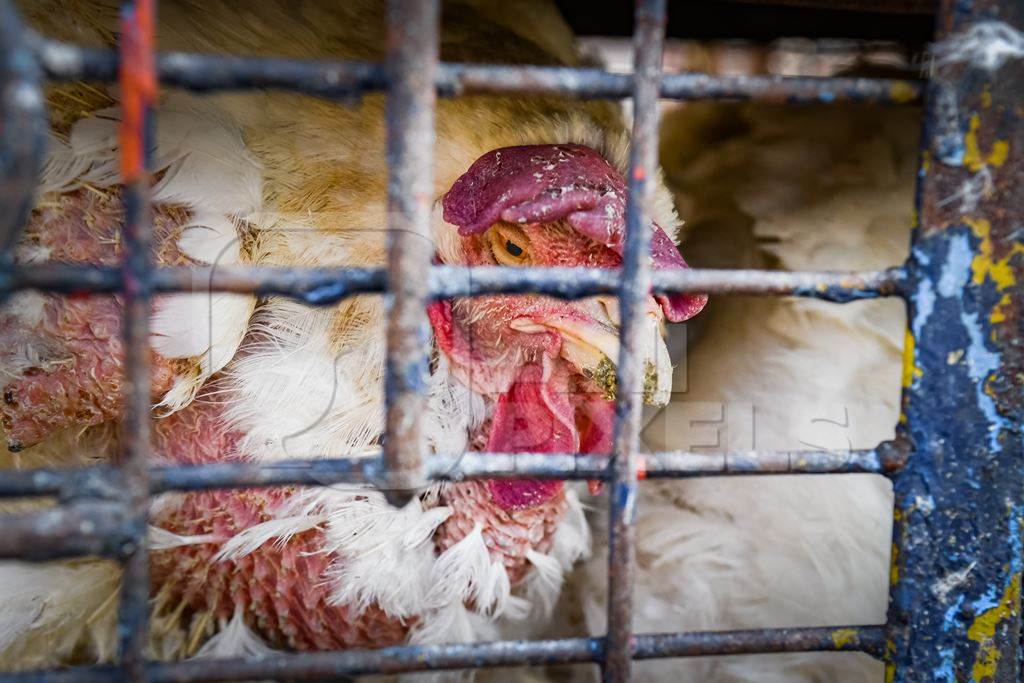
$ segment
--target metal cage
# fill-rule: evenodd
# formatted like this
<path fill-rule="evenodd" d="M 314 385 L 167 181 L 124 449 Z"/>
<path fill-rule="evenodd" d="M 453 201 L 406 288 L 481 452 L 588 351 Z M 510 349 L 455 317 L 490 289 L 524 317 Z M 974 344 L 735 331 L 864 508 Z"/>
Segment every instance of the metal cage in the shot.
<path fill-rule="evenodd" d="M 660 74 L 666 0 L 638 0 L 634 33 L 635 73 L 627 76 L 590 69 L 438 63 L 438 1 L 391 0 L 388 14 L 389 52 L 385 63 L 322 62 L 153 52 L 154 0 L 126 3 L 118 54 L 59 43 L 25 31 L 8 2 L 0 2 L 0 247 L 10 247 L 27 215 L 46 125 L 40 82 L 46 79 L 120 81 L 123 116 L 121 142 L 126 209 L 122 268 L 65 265 L 15 266 L 7 256 L 0 265 L 0 294 L 28 288 L 60 292 L 121 292 L 125 306 L 125 450 L 121 467 L 0 472 L 0 496 L 57 496 L 54 509 L 0 518 L 0 557 L 34 561 L 85 555 L 109 556 L 123 561 L 119 664 L 0 675 L 0 681 L 201 681 L 261 679 L 311 680 L 362 674 L 584 661 L 601 665 L 606 681 L 629 681 L 633 659 L 764 652 L 857 650 L 885 659 L 890 681 L 1019 681 L 1021 673 L 1020 594 L 1024 505 L 1024 334 L 1024 202 L 1023 67 L 1012 51 L 995 65 L 961 50 L 957 59 L 936 60 L 928 83 L 851 78 L 729 77 Z M 610 503 L 609 630 L 604 637 L 385 648 L 377 650 L 282 654 L 262 658 L 157 663 L 145 659 L 149 593 L 146 519 L 149 496 L 162 491 L 360 481 L 379 484 L 397 501 L 425 480 L 499 477 L 605 480 Z M 911 258 L 903 265 L 872 272 L 652 271 L 648 262 L 650 173 L 655 168 L 659 98 L 686 100 L 720 98 L 840 104 L 854 99 L 893 104 L 927 101 Z M 147 162 L 158 83 L 198 91 L 250 88 L 278 88 L 333 97 L 387 90 L 390 233 L 387 269 L 152 268 Z M 881 296 L 902 297 L 909 307 L 899 438 L 871 450 L 847 452 L 638 452 L 642 372 L 634 357 L 644 299 L 652 289 L 659 292 L 806 296 L 840 303 Z M 312 305 L 327 305 L 357 293 L 386 293 L 389 303 L 386 387 L 387 437 L 382 458 L 149 468 L 148 310 L 153 293 L 197 289 L 286 295 Z M 888 624 L 718 632 L 634 634 L 631 630 L 635 499 L 638 479 L 746 474 L 871 472 L 892 478 L 896 495 Z M 635 109 L 623 271 L 477 268 L 432 265 L 416 241 L 428 232 L 434 99 L 462 93 L 529 93 L 632 99 Z M 577 454 L 426 454 L 420 432 L 429 335 L 425 313 L 427 300 L 496 292 L 533 292 L 568 298 L 615 293 L 623 311 L 614 455 L 611 459 Z M 1024 5 L 1016 0 L 941 0 L 936 37 L 957 42 L 994 21 L 1017 33 L 1024 28 Z M 983 175 L 986 184 L 974 204 L 949 200 Z"/>

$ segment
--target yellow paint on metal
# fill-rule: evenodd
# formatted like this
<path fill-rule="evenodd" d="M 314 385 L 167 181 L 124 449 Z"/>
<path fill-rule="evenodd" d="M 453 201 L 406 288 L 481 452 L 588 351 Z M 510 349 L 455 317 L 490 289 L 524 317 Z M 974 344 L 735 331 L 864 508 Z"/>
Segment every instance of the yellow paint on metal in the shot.
<path fill-rule="evenodd" d="M 1016 254 L 1024 255 L 1024 242 L 1015 242 L 1007 255 L 999 260 L 994 259 L 990 222 L 984 218 L 972 219 L 967 218 L 965 221 L 980 240 L 977 253 L 972 260 L 972 282 L 980 286 L 987 278 L 992 280 L 1000 291 L 1007 290 L 1017 284 L 1017 279 L 1010 261 Z M 990 323 L 999 323 L 1007 320 L 1004 307 L 1010 304 L 1010 297 L 1006 293 L 993 308 L 989 316 Z"/>
<path fill-rule="evenodd" d="M 852 628 L 842 628 L 836 629 L 832 632 L 832 639 L 836 648 L 839 649 L 853 645 L 857 642 L 857 630 Z"/>
<path fill-rule="evenodd" d="M 1009 156 L 1009 143 L 1005 140 L 996 140 L 993 144 L 991 149 L 987 155 L 983 154 L 980 148 L 978 140 L 978 131 L 980 127 L 980 117 L 975 113 L 970 120 L 969 129 L 965 136 L 964 142 L 965 150 L 963 162 L 970 170 L 976 173 L 986 166 L 993 166 L 998 167 L 1003 165 Z"/>
<path fill-rule="evenodd" d="M 915 99 L 916 95 L 914 88 L 907 83 L 903 82 L 897 82 L 890 87 L 890 94 L 894 101 L 898 103 L 905 103 L 913 101 Z"/>
<path fill-rule="evenodd" d="M 964 164 L 972 171 L 977 172 L 981 170 L 983 163 L 977 137 L 977 132 L 980 126 L 980 117 L 975 113 L 970 119 L 969 128 L 964 140 L 965 145 Z"/>
<path fill-rule="evenodd" d="M 1008 158 L 1010 146 L 1008 140 L 996 140 L 993 144 L 992 148 L 988 157 L 988 162 L 991 166 L 998 167 L 1002 166 Z"/>
<path fill-rule="evenodd" d="M 894 540 L 891 545 L 890 566 L 890 585 L 896 585 L 899 579 L 898 557 L 899 551 L 897 544 Z M 893 518 L 894 524 L 898 524 L 902 521 L 903 511 L 898 507 L 894 509 Z"/>
<path fill-rule="evenodd" d="M 1009 294 L 1004 294 L 991 312 L 989 318 L 990 322 L 994 324 L 1005 322 L 1006 318 L 1004 307 L 1009 305 L 1011 302 Z"/>
<path fill-rule="evenodd" d="M 999 663 L 1000 653 L 993 640 L 997 629 L 1002 622 L 1019 617 L 1021 573 L 1013 574 L 999 604 L 987 610 L 976 617 L 967 631 L 968 638 L 980 644 L 972 669 L 972 681 L 993 680 Z"/>
<path fill-rule="evenodd" d="M 905 332 L 902 373 L 902 387 L 909 388 L 915 378 L 919 378 L 922 373 L 921 369 L 915 365 L 915 340 L 909 328 Z"/>

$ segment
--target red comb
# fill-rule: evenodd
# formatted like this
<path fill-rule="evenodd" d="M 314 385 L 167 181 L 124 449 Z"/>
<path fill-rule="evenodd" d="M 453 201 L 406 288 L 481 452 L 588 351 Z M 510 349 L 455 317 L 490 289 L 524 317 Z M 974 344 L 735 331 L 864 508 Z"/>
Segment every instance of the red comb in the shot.
<path fill-rule="evenodd" d="M 619 172 L 593 148 L 576 144 L 508 146 L 491 151 L 478 158 L 453 185 L 442 201 L 444 220 L 458 227 L 460 235 L 469 235 L 485 231 L 498 220 L 516 223 L 546 223 L 564 219 L 579 232 L 622 255 L 627 187 Z M 696 315 L 706 303 L 707 295 L 656 295 L 669 321 L 678 322 Z M 674 244 L 661 227 L 655 223 L 651 249 L 654 268 L 688 268 Z"/>

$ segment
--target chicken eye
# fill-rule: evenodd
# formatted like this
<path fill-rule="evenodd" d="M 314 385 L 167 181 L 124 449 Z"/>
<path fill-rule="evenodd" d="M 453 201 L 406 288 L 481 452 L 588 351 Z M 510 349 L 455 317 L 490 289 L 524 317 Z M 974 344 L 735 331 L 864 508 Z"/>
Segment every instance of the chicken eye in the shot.
<path fill-rule="evenodd" d="M 503 226 L 494 229 L 489 233 L 490 245 L 494 258 L 500 265 L 513 266 L 525 265 L 529 259 L 529 241 L 525 234 L 513 226 Z"/>

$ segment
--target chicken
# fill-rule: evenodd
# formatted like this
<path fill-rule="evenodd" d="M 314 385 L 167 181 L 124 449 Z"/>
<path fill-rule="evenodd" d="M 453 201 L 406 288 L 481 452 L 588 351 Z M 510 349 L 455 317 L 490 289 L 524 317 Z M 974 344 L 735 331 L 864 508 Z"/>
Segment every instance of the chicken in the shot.
<path fill-rule="evenodd" d="M 391 509 L 380 493 L 360 485 L 200 492 L 159 496 L 151 507 L 152 653 L 158 657 L 256 654 L 271 648 L 309 650 L 471 640 L 493 633 L 495 620 L 523 618 L 553 605 L 566 570 L 588 551 L 588 533 L 578 496 L 559 482 L 494 480 L 430 487 L 401 509 Z M 165 93 L 157 117 L 153 206 L 157 264 L 382 265 L 386 221 L 383 95 L 347 104 L 282 93 L 223 94 L 205 98 Z M 383 301 L 366 295 L 321 310 L 279 297 L 182 294 L 156 297 L 152 321 L 155 462 L 176 464 L 371 454 L 378 453 L 383 421 Z M 466 97 L 438 102 L 432 251 L 442 264 L 618 267 L 621 263 L 625 197 L 626 138 L 614 106 L 549 98 Z M 502 295 L 432 303 L 429 309 L 435 344 L 429 390 L 428 441 L 438 453 L 471 450 L 608 453 L 611 439 L 618 314 L 614 299 L 598 298 L 575 302 Z M 120 414 L 119 301 L 115 298 L 66 299 L 24 292 L 3 308 L 3 429 L 16 466 L 84 463 L 110 457 L 117 444 L 111 424 Z M 109 91 L 78 85 L 51 91 L 54 125 L 39 198 L 15 257 L 25 264 L 52 261 L 115 263 L 119 254 L 120 195 L 116 139 L 119 112 Z M 162 2 L 158 38 L 161 48 L 314 58 L 381 59 L 383 9 L 376 2 L 221 2 Z M 81 560 L 30 567 L 9 562 L 0 568 L 0 660 L 8 667 L 41 666 L 73 658 L 111 659 L 118 570 L 105 561 Z M 571 34 L 550 5 L 479 1 L 446 4 L 441 56 L 448 61 L 575 63 Z M 648 310 L 647 399 L 664 403 L 670 391 L 672 369 L 660 328 L 698 313 L 705 296 L 651 296 Z M 35 3 L 25 12 L 45 33 L 87 44 L 109 44 L 112 7 Z M 656 268 L 686 268 L 673 242 L 679 223 L 668 191 L 659 184 L 651 253 Z"/>
<path fill-rule="evenodd" d="M 699 266 L 800 270 L 881 268 L 904 261 L 909 243 L 921 115 L 915 110 L 858 106 L 779 108 L 770 105 L 689 105 L 665 116 L 662 126 L 662 163 L 688 225 L 687 254 Z M 868 475 L 799 475 L 642 482 L 638 503 L 634 630 L 641 632 L 884 623 L 887 602 L 892 512 L 891 486 L 884 478 Z M 901 300 L 883 299 L 842 305 L 794 298 L 721 297 L 670 343 L 677 366 L 673 399 L 648 425 L 642 437 L 651 450 L 781 449 L 786 450 L 871 448 L 893 436 L 898 419 L 905 316 Z M 882 664 L 861 653 L 812 653 L 642 661 L 634 665 L 638 681 L 788 682 L 876 682 L 884 677 Z M 593 514 L 595 553 L 568 580 L 560 613 L 577 615 L 594 634 L 604 632 L 605 550 L 602 546 L 604 512 Z"/>

